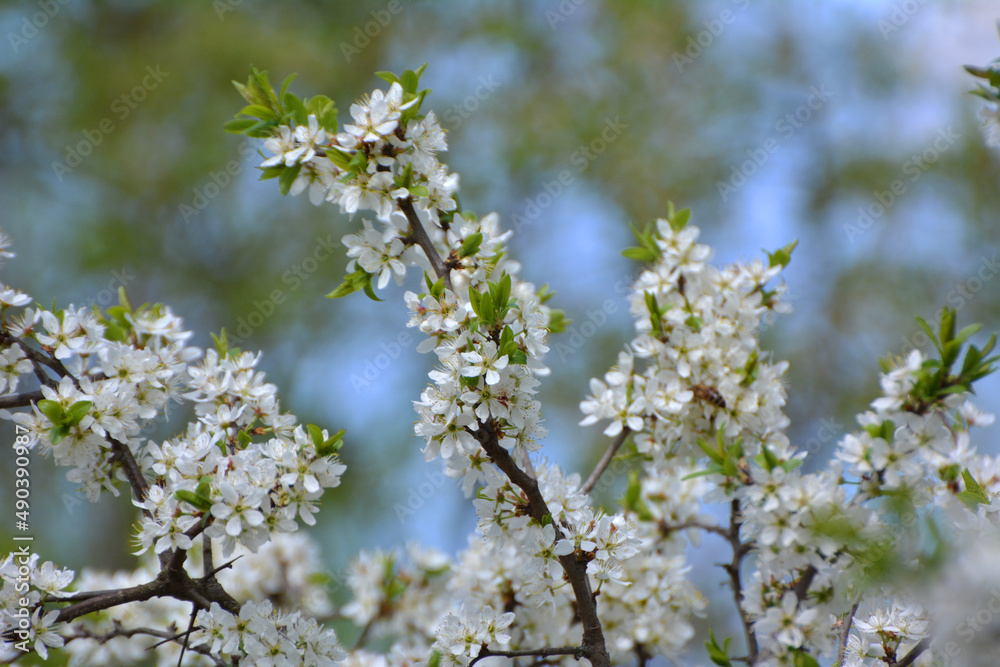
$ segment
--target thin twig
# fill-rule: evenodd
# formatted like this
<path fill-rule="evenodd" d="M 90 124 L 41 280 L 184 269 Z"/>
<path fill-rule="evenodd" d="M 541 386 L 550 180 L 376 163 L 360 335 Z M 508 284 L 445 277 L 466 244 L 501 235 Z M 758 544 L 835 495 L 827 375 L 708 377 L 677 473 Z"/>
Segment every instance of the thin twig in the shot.
<path fill-rule="evenodd" d="M 624 427 L 612 442 L 591 474 L 581 488 L 581 493 L 585 494 L 589 494 L 596 485 L 601 476 L 610 464 L 613 458 L 628 436 L 631 432 L 628 427 Z"/>
<path fill-rule="evenodd" d="M 659 522 L 659 530 L 666 534 L 692 528 L 697 528 L 704 531 L 716 534 L 728 540 L 730 537 L 731 531 L 716 525 L 708 524 L 693 520 L 687 521 L 675 524 L 670 524 L 664 521 Z"/>
<path fill-rule="evenodd" d="M 919 641 L 916 646 L 907 653 L 901 660 L 891 663 L 890 662 L 890 667 L 908 667 L 913 664 L 922 653 L 927 650 L 930 644 L 930 638 L 925 638 Z"/>
<path fill-rule="evenodd" d="M 853 605 L 844 622 L 844 626 L 840 634 L 839 643 L 838 656 L 834 667 L 839 667 L 843 664 L 849 635 L 852 627 L 854 617 L 860 604 L 860 599 L 853 604 Z"/>
<path fill-rule="evenodd" d="M 578 659 L 585 656 L 586 652 L 585 648 L 581 646 L 577 647 L 568 646 L 566 647 L 550 647 L 535 649 L 503 651 L 494 651 L 487 648 L 482 648 L 478 656 L 469 663 L 469 667 L 471 667 L 481 660 L 488 657 L 523 657 L 528 656 L 547 657 L 561 655 L 572 655 Z"/>

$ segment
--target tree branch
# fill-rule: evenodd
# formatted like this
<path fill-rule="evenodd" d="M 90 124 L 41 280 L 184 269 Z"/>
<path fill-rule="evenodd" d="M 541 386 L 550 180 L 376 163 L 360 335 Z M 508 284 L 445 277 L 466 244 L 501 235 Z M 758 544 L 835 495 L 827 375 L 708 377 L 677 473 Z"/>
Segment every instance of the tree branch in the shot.
<path fill-rule="evenodd" d="M 849 635 L 852 627 L 854 617 L 860 604 L 860 599 L 853 604 L 844 622 L 844 626 L 840 634 L 839 645 L 835 667 L 839 667 L 843 664 Z"/>
<path fill-rule="evenodd" d="M 469 663 L 469 667 L 471 667 L 484 658 L 493 657 L 523 657 L 528 656 L 547 657 L 561 655 L 572 655 L 578 659 L 586 656 L 586 649 L 583 647 L 576 647 L 569 646 L 565 647 L 550 647 L 537 649 L 502 651 L 494 651 L 484 647 L 476 658 Z"/>
<path fill-rule="evenodd" d="M 660 521 L 659 526 L 659 530 L 666 534 L 683 530 L 690 528 L 697 528 L 712 533 L 716 534 L 728 540 L 730 537 L 731 531 L 716 525 L 706 524 L 699 521 L 692 520 L 674 524 L 670 524 L 664 521 Z"/>
<path fill-rule="evenodd" d="M 27 407 L 36 402 L 42 400 L 44 397 L 40 389 L 35 391 L 16 394 L 9 394 L 0 396 L 0 409 L 23 407 Z"/>
<path fill-rule="evenodd" d="M 731 562 L 723 566 L 729 575 L 734 598 L 745 632 L 748 654 L 748 665 L 754 665 L 760 652 L 751 620 L 742 605 L 742 587 L 740 570 L 742 561 L 749 551 L 749 546 L 740 541 L 739 533 L 741 525 L 739 500 L 734 498 L 731 504 L 730 526 L 727 537 L 733 549 L 733 558 Z"/>
<path fill-rule="evenodd" d="M 889 663 L 890 667 L 908 667 L 913 664 L 916 660 L 930 645 L 930 638 L 924 638 L 917 643 L 901 660 L 895 662 Z"/>
<path fill-rule="evenodd" d="M 408 197 L 399 201 L 399 207 L 406 217 L 410 225 L 412 239 L 421 247 L 431 264 L 437 276 L 443 278 L 445 286 L 454 293 L 450 278 L 450 273 L 434 246 L 429 236 L 423 226 L 413 206 L 412 199 Z"/>
<path fill-rule="evenodd" d="M 105 436 L 106 441 L 110 443 L 113 454 L 112 459 L 120 463 L 134 494 L 140 502 L 144 502 L 148 495 L 149 485 L 129 447 L 109 436 Z M 144 513 L 151 517 L 151 511 L 144 509 Z"/>
<path fill-rule="evenodd" d="M 816 567 L 809 565 L 791 589 L 796 595 L 799 604 L 806 597 L 810 586 L 817 573 Z"/>
<path fill-rule="evenodd" d="M 189 635 L 190 631 L 182 633 L 176 633 L 144 627 L 126 628 L 116 621 L 114 630 L 105 634 L 96 634 L 78 627 L 74 635 L 62 635 L 66 643 L 75 639 L 90 639 L 103 644 L 117 637 L 130 638 L 141 635 L 159 638 L 163 640 L 149 647 L 151 649 L 171 641 L 176 641 Z M 188 647 L 188 649 L 211 658 L 217 665 L 222 666 L 228 664 L 212 655 L 208 647 L 199 646 L 197 647 Z"/>
<path fill-rule="evenodd" d="M 610 659 L 607 651 L 601 623 L 596 608 L 595 596 L 591 590 L 585 563 L 580 562 L 573 553 L 558 557 L 558 559 L 575 594 L 577 613 L 583 626 L 583 636 L 582 655 L 590 660 L 594 667 L 610 667 Z M 479 442 L 491 460 L 525 495 L 528 501 L 530 515 L 540 525 L 544 525 L 544 517 L 552 515 L 540 491 L 537 480 L 518 467 L 508 451 L 499 444 L 492 418 L 475 431 L 469 431 Z M 553 523 L 558 541 L 564 536 L 558 523 Z"/>
<path fill-rule="evenodd" d="M 161 578 L 162 574 L 151 582 L 128 588 L 106 591 L 60 609 L 56 622 L 69 622 L 81 616 L 131 602 L 144 601 L 162 595 L 166 584 Z M 49 601 L 60 601 L 57 599 Z"/>
<path fill-rule="evenodd" d="M 631 432 L 628 427 L 623 427 L 623 429 L 609 446 L 593 471 L 581 488 L 582 494 L 589 494 L 596 485 L 601 476 L 609 465 L 618 450 Z"/>

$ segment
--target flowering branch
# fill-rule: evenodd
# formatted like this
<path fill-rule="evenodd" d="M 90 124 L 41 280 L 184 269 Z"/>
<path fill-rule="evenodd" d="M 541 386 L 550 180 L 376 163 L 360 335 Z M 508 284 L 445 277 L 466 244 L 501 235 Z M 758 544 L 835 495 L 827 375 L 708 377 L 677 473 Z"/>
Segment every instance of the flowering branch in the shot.
<path fill-rule="evenodd" d="M 613 458 L 631 431 L 626 426 L 614 439 L 607 449 L 591 474 L 581 488 L 581 493 L 585 494 L 589 494 L 597 484 L 601 476 L 610 464 Z"/>
<path fill-rule="evenodd" d="M 573 589 L 577 605 L 577 612 L 583 627 L 583 641 L 580 649 L 595 667 L 609 667 L 610 661 L 606 647 L 600 619 L 597 613 L 595 597 L 590 587 L 586 564 L 581 562 L 572 554 L 558 556 L 558 560 Z M 528 501 L 529 512 L 534 521 L 545 526 L 546 518 L 552 515 L 539 489 L 537 480 L 519 468 L 509 453 L 499 444 L 494 425 L 489 423 L 472 433 L 493 463 L 515 484 L 523 491 Z M 555 538 L 557 542 L 564 538 L 561 527 L 555 525 Z"/>

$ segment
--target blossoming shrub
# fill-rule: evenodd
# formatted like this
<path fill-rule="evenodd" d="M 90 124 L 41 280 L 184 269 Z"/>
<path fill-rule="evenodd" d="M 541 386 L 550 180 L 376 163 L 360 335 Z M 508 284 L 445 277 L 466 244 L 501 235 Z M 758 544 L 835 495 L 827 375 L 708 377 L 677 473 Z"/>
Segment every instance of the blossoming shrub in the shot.
<path fill-rule="evenodd" d="M 143 560 L 133 573 L 68 572 L 25 550 L 10 554 L 0 567 L 6 656 L 60 648 L 74 664 L 133 664 L 155 646 L 159 664 L 212 665 L 469 665 L 490 657 L 534 656 L 565 664 L 583 658 L 600 667 L 685 652 L 708 603 L 687 577 L 686 547 L 707 533 L 728 543 L 732 558 L 723 567 L 744 634 L 740 640 L 710 638 L 704 650 L 717 665 L 890 665 L 969 664 L 992 651 L 990 632 L 977 631 L 961 645 L 961 614 L 1000 577 L 983 564 L 996 544 L 1000 461 L 975 452 L 969 433 L 993 420 L 971 402 L 972 384 L 993 370 L 993 338 L 980 347 L 970 342 L 978 326 L 957 330 L 954 311 L 945 310 L 935 327 L 920 321 L 937 348 L 931 357 L 915 350 L 883 367 L 882 392 L 818 472 L 802 472 L 805 455 L 786 436 L 784 361 L 775 361 L 758 344 L 762 322 L 788 310 L 779 273 L 789 263 L 794 243 L 749 263 L 715 267 L 687 210 L 674 210 L 637 235 L 639 245 L 625 254 L 647 265 L 630 292 L 637 334 L 582 403 L 583 424 L 603 424 L 609 448 L 586 480 L 539 455 L 545 430 L 536 393 L 551 338 L 564 328 L 562 313 L 547 306 L 551 293 L 522 279 L 497 214 L 478 217 L 458 204 L 458 177 L 439 161 L 447 140 L 419 85 L 421 70 L 379 75 L 389 84 L 350 107 L 351 123 L 342 126 L 329 97 L 299 98 L 255 69 L 240 90 L 248 104 L 226 128 L 264 141 L 263 178 L 277 178 L 281 190 L 373 216 L 343 238 L 351 263 L 333 298 L 402 283 L 411 269 L 420 275 L 420 291 L 404 293 L 410 324 L 427 336 L 419 348 L 438 362 L 414 407 L 424 454 L 472 496 L 479 528 L 455 558 L 411 544 L 401 551 L 362 553 L 350 567 L 351 602 L 335 612 L 318 579 L 319 558 L 298 523 L 312 524 L 320 495 L 339 484 L 341 438 L 280 410 L 273 386 L 255 369 L 260 355 L 230 348 L 223 333 L 207 353 L 185 345 L 190 335 L 167 307 L 121 305 L 102 313 L 81 309 L 45 310 L 14 289 L 3 289 L 1 403 L 18 428 L 17 452 L 52 457 L 93 501 L 127 487 L 142 515 L 134 538 Z M 589 494 L 616 455 L 634 462 L 620 507 L 597 507 Z M 193 403 L 195 417 L 180 435 L 156 444 L 140 434 L 172 401 Z M 349 652 L 321 622 L 338 616 L 355 622 L 362 636 Z M 719 524 L 704 504 L 726 503 L 729 521 Z M 41 390 L 15 393 L 30 374 Z M 947 587 L 961 587 L 967 599 L 942 596 Z"/>

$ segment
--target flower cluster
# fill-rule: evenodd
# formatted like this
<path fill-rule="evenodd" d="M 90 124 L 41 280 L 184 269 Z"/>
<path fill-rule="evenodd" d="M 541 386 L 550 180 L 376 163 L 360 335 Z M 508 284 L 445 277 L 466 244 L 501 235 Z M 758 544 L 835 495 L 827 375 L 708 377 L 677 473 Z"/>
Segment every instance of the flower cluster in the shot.
<path fill-rule="evenodd" d="M 187 344 L 191 335 L 169 308 L 157 305 L 133 309 L 122 290 L 119 305 L 102 312 L 72 307 L 49 310 L 28 306 L 29 297 L 4 287 L 0 338 L 3 386 L 9 406 L 29 407 L 29 411 L 1 412 L 17 425 L 21 450 L 52 457 L 56 464 L 70 468 L 67 476 L 95 503 L 106 491 L 118 496 L 120 481 L 126 481 L 143 516 L 135 538 L 141 553 L 148 550 L 180 566 L 200 535 L 206 540 L 218 538 L 223 555 L 238 549 L 256 551 L 281 535 L 297 531 L 299 519 L 311 525 L 324 489 L 337 486 L 345 468 L 335 457 L 341 438 L 317 427 L 298 425 L 295 416 L 281 411 L 274 386 L 256 369 L 261 356 L 229 349 L 223 336 L 207 354 Z M 62 619 L 59 592 L 73 582 L 73 572 L 56 570 L 50 562 L 38 567 L 37 556 L 15 564 L 10 556 L 4 563 L 3 625 L 24 631 L 22 635 L 4 636 L 4 642 L 31 643 L 40 655 L 65 641 L 53 625 Z M 275 631 L 295 645 L 289 655 L 339 656 L 334 636 L 294 614 L 259 612 L 257 637 L 274 638 Z M 142 437 L 143 431 L 165 417 L 171 403 L 189 402 L 194 408 L 194 420 L 177 436 L 157 444 Z M 83 663 L 100 655 L 116 655 L 114 644 L 99 640 L 100 628 L 88 628 L 79 641 L 70 642 L 65 649 Z M 190 612 L 180 599 L 144 603 L 150 626 L 182 624 Z M 128 576 L 97 589 L 138 586 L 158 578 L 152 563 Z M 256 572 L 254 584 L 231 580 L 234 590 L 265 597 L 275 585 Z M 40 382 L 40 399 L 34 392 L 16 394 L 26 375 Z M 287 571 L 281 579 L 282 596 L 298 597 Z M 20 628 L 18 614 L 28 614 L 30 627 Z M 75 584 L 85 587 L 93 582 L 83 576 Z M 10 243 L 0 234 L 5 256 Z M 122 636 L 119 643 L 135 647 Z"/>
<path fill-rule="evenodd" d="M 781 453 L 788 445 L 781 432 L 788 422 L 781 409 L 786 399 L 782 379 L 787 363 L 768 364 L 756 337 L 766 316 L 789 310 L 782 300 L 783 284 L 768 290 L 766 285 L 783 267 L 777 256 L 767 266 L 759 261 L 717 269 L 706 262 L 712 254 L 709 247 L 696 242 L 700 230 L 687 224 L 687 210 L 657 221 L 655 231 L 639 235 L 645 247 L 635 249 L 641 256 L 656 260 L 654 266 L 640 275 L 630 297 L 638 334 L 603 380 L 591 380 L 591 396 L 581 404 L 585 425 L 611 420 L 604 434 L 614 437 L 627 428 L 635 433 L 637 450 L 657 460 L 697 453 L 697 440 L 720 429 L 728 439 L 743 438 L 754 455 L 764 446 Z M 637 358 L 646 365 L 641 372 L 635 368 Z"/>
<path fill-rule="evenodd" d="M 637 232 L 641 247 L 625 253 L 653 264 L 634 284 L 631 302 L 638 333 L 603 380 L 591 380 L 591 394 L 581 405 L 585 425 L 607 420 L 606 435 L 620 437 L 630 432 L 644 468 L 625 498 L 648 542 L 659 547 L 673 530 L 712 531 L 731 541 L 737 564 L 744 553 L 755 553 L 756 567 L 736 589 L 739 612 L 758 645 L 760 665 L 792 665 L 845 650 L 857 664 L 915 649 L 927 635 L 927 615 L 908 599 L 908 586 L 886 584 L 878 597 L 867 599 L 863 581 L 917 561 L 926 539 L 912 529 L 943 507 L 961 529 L 996 531 L 1000 465 L 995 458 L 976 455 L 970 443 L 969 428 L 992 424 L 993 417 L 978 410 L 967 398 L 973 381 L 992 371 L 992 338 L 984 350 L 971 346 L 959 371 L 951 368 L 976 327 L 954 332 L 954 312 L 944 310 L 938 335 L 923 323 L 941 358 L 926 358 L 919 350 L 887 366 L 881 380 L 883 392 L 857 420 L 863 429 L 842 438 L 830 468 L 813 473 L 800 472 L 806 453 L 795 450 L 784 433 L 784 362 L 771 363 L 759 346 L 758 333 L 767 316 L 788 310 L 780 300 L 784 286 L 767 287 L 788 260 L 794 244 L 770 254 L 768 263 L 756 261 L 719 270 L 707 263 L 711 249 L 697 243 L 698 229 L 688 225 L 687 211 L 672 212 L 651 231 Z M 701 500 L 728 501 L 733 509 L 728 531 L 696 514 Z M 670 469 L 688 470 L 687 482 L 670 481 Z M 705 485 L 691 497 L 688 484 L 697 479 Z M 845 649 L 844 623 L 854 630 Z"/>
<path fill-rule="evenodd" d="M 194 646 L 207 645 L 212 654 L 238 657 L 241 665 L 264 667 L 277 664 L 293 664 L 327 666 L 343 660 L 346 656 L 332 630 L 323 629 L 314 619 L 303 617 L 301 612 L 282 612 L 274 608 L 268 599 L 260 602 L 250 601 L 243 604 L 239 616 L 235 616 L 213 601 L 210 611 L 200 610 L 196 619 L 200 627 L 199 638 Z"/>
<path fill-rule="evenodd" d="M 7 644 L 20 645 L 25 652 L 29 646 L 43 658 L 47 660 L 49 647 L 63 647 L 64 638 L 59 635 L 57 622 L 58 610 L 46 611 L 41 604 L 51 599 L 58 599 L 73 582 L 74 572 L 60 568 L 51 562 L 40 563 L 39 555 L 22 548 L 8 555 L 0 564 L 0 627 L 4 628 L 3 642 L 5 649 Z"/>
<path fill-rule="evenodd" d="M 333 631 L 325 630 L 299 612 L 290 614 L 277 609 L 296 610 L 314 616 L 328 616 L 332 606 L 320 581 L 321 567 L 315 545 L 300 533 L 281 533 L 254 553 L 238 548 L 240 558 L 219 574 L 220 583 L 243 605 L 239 618 L 214 605 L 194 632 L 184 659 L 184 665 L 201 666 L 216 664 L 207 654 L 219 655 L 224 650 L 242 656 L 276 658 L 271 648 L 280 647 L 293 664 L 329 664 L 343 657 Z M 24 626 L 25 636 L 35 651 L 46 658 L 48 647 L 60 647 L 68 653 L 71 665 L 133 664 L 147 659 L 151 648 L 162 641 L 160 635 L 124 632 L 129 629 L 149 629 L 187 626 L 191 617 L 190 603 L 163 596 L 137 604 L 120 606 L 79 618 L 70 623 L 55 623 L 59 610 L 45 611 L 41 603 L 63 600 L 79 591 L 124 589 L 146 583 L 156 577 L 157 565 L 153 558 L 145 558 L 136 570 L 110 573 L 88 570 L 79 573 L 59 568 L 50 562 L 40 564 L 37 553 L 22 557 L 12 554 L 0 566 L 3 583 L 0 605 L 5 627 L 17 630 Z M 165 644 L 157 652 L 158 665 L 177 665 L 182 650 L 179 644 Z M 258 636 L 251 640 L 241 635 L 251 620 Z M 202 549 L 197 544 L 192 551 L 193 561 L 200 561 Z M 21 642 L 20 635 L 14 634 L 12 645 Z M 28 587 L 23 593 L 20 582 Z"/>
<path fill-rule="evenodd" d="M 424 440 L 426 460 L 442 459 L 447 476 L 461 479 L 465 494 L 476 492 L 475 505 L 486 547 L 474 543 L 449 566 L 446 592 L 469 612 L 430 601 L 422 579 L 396 569 L 393 554 L 367 555 L 353 567 L 350 580 L 355 599 L 344 611 L 359 624 L 385 634 L 406 627 L 425 627 L 427 616 L 408 613 L 413 595 L 423 599 L 427 609 L 436 609 L 435 647 L 444 657 L 458 662 L 472 660 L 487 642 L 508 643 L 483 630 L 493 626 L 497 609 L 518 609 L 501 617 L 515 647 L 580 641 L 565 621 L 573 615 L 574 590 L 563 582 L 567 562 L 581 562 L 595 591 L 614 586 L 618 596 L 603 598 L 624 618 L 630 609 L 623 601 L 637 579 L 644 581 L 632 597 L 646 610 L 644 621 L 630 623 L 611 647 L 614 652 L 642 643 L 676 653 L 692 633 L 684 617 L 704 606 L 701 597 L 682 580 L 686 567 L 681 553 L 628 567 L 642 544 L 634 519 L 594 509 L 577 476 L 565 476 L 556 465 L 527 462 L 546 432 L 535 395 L 540 377 L 546 375 L 547 336 L 559 328 L 560 315 L 543 304 L 550 295 L 519 278 L 520 266 L 505 255 L 504 244 L 509 238 L 495 213 L 479 217 L 461 210 L 454 195 L 459 182 L 436 157 L 447 145 L 433 113 L 419 116 L 420 95 L 412 75 L 390 80 L 388 92 L 376 91 L 350 109 L 354 123 L 339 130 L 328 125 L 317 133 L 310 116 L 276 128 L 266 147 L 276 154 L 262 165 L 276 170 L 299 169 L 288 192 L 304 191 L 303 181 L 325 188 L 325 197 L 346 212 L 372 211 L 378 222 L 362 220 L 362 230 L 344 237 L 351 273 L 333 296 L 403 280 L 410 265 L 424 271 L 426 290 L 403 295 L 410 312 L 409 324 L 428 336 L 418 349 L 436 354 L 437 365 L 416 407 L 419 418 L 414 431 Z M 496 467 L 489 447 L 505 452 L 535 480 L 549 515 L 540 523 L 524 491 Z M 503 554 L 504 593 L 498 597 L 477 571 L 490 551 Z M 406 656 L 413 647 L 405 637 L 392 649 Z M 647 585 L 655 570 L 658 584 Z M 319 109 L 310 99 L 303 106 Z"/>

